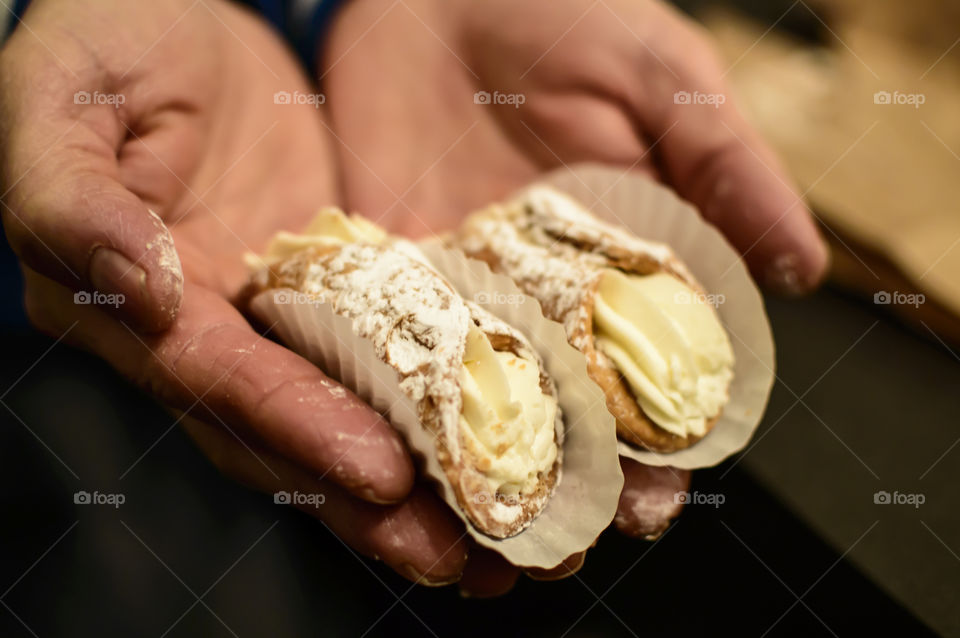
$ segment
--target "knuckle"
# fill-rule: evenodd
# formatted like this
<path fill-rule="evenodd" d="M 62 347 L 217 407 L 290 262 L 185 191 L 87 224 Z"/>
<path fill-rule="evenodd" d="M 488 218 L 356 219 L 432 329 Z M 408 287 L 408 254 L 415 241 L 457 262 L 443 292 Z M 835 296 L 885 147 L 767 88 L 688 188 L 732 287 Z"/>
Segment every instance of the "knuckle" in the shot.
<path fill-rule="evenodd" d="M 228 320 L 212 322 L 190 334 L 188 325 L 186 334 L 168 334 L 156 341 L 146 341 L 151 352 L 146 362 L 136 373 L 135 383 L 172 406 L 183 407 L 192 405 L 200 397 L 204 398 L 198 409 L 213 411 L 223 417 L 230 417 L 235 405 L 234 400 L 220 400 L 227 395 L 237 396 L 240 392 L 225 391 L 242 378 L 252 383 L 259 373 L 255 366 L 245 361 L 245 348 L 242 332 Z M 211 351 L 211 343 L 218 343 L 217 351 Z M 241 332 L 235 337 L 231 334 Z"/>
<path fill-rule="evenodd" d="M 283 404 L 293 400 L 301 400 L 305 397 L 324 397 L 330 395 L 329 391 L 317 378 L 316 374 L 311 372 L 285 377 L 273 386 L 262 388 L 251 408 L 251 413 L 259 418 L 276 411 L 278 404 Z M 314 399 L 319 409 L 323 409 L 323 401 Z M 250 367 L 256 367 L 251 361 Z"/>

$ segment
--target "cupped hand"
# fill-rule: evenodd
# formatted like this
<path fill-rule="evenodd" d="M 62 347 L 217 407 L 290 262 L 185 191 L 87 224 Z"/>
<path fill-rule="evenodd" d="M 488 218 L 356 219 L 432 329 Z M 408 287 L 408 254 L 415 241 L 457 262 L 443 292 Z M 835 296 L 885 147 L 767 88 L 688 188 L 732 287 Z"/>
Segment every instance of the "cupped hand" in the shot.
<path fill-rule="evenodd" d="M 243 252 L 261 250 L 274 231 L 302 227 L 320 204 L 335 202 L 334 172 L 325 130 L 310 99 L 291 99 L 305 104 L 275 104 L 275 92 L 313 94 L 296 61 L 261 19 L 222 1 L 35 0 L 0 56 L 0 169 L 4 228 L 25 269 L 27 313 L 38 328 L 97 354 L 170 407 L 219 468 L 268 492 L 323 491 L 327 503 L 310 511 L 361 553 L 379 557 L 406 576 L 444 583 L 460 576 L 467 546 L 436 496 L 413 486 L 413 467 L 399 436 L 379 415 L 308 362 L 255 332 L 230 303 L 244 283 Z"/>
<path fill-rule="evenodd" d="M 320 60 L 320 80 L 327 95 L 341 163 L 347 204 L 396 229 L 419 235 L 455 228 L 464 214 L 531 181 L 545 171 L 577 162 L 602 162 L 653 175 L 692 202 L 739 248 L 758 281 L 784 292 L 797 293 L 812 289 L 825 274 L 828 254 L 809 212 L 776 158 L 737 110 L 722 67 L 702 29 L 658 0 L 492 0 L 480 3 L 467 0 L 352 0 L 341 10 Z"/>
<path fill-rule="evenodd" d="M 601 162 L 654 176 L 697 205 L 707 220 L 718 226 L 741 253 L 759 282 L 790 295 L 811 290 L 824 276 L 829 257 L 807 207 L 774 156 L 737 110 L 721 66 L 702 30 L 664 4 L 654 0 L 491 0 L 479 3 L 468 0 L 351 0 L 339 13 L 319 58 L 319 78 L 327 99 L 342 172 L 345 203 L 398 233 L 427 235 L 455 228 L 465 214 L 531 181 L 544 172 L 576 162 Z M 673 496 L 689 486 L 690 472 L 668 468 L 651 468 L 623 459 L 626 481 L 615 523 L 620 530 L 637 537 L 658 537 L 680 509 Z M 540 578 L 568 575 L 581 565 L 584 557 L 576 555 L 555 571 L 533 573 Z M 494 570 L 504 584 L 516 571 L 502 565 Z"/>

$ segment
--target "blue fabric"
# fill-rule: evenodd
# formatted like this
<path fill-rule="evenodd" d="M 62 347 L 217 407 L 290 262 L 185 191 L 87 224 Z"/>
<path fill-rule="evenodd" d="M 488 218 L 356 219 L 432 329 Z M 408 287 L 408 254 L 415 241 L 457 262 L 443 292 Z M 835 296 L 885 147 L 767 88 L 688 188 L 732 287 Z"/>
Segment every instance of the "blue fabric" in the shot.
<path fill-rule="evenodd" d="M 317 47 L 323 36 L 326 28 L 338 7 L 347 0 L 320 0 L 308 18 L 299 23 L 295 22 L 293 15 L 294 0 L 235 0 L 239 3 L 250 7 L 262 14 L 293 46 L 301 60 L 311 72 L 315 71 L 315 61 Z M 22 16 L 31 0 L 15 0 L 12 8 L 16 17 Z M 0 33 L 0 37 L 7 35 L 18 25 L 15 18 L 11 20 L 7 34 Z"/>
<path fill-rule="evenodd" d="M 316 70 L 316 55 L 317 49 L 336 11 L 346 0 L 320 0 L 309 16 L 298 21 L 294 16 L 295 0 L 235 0 L 240 4 L 247 6 L 259 12 L 281 34 L 286 38 L 312 76 Z M 16 17 L 10 20 L 7 34 L 0 33 L 0 42 L 16 28 L 19 18 L 25 11 L 31 0 L 14 0 L 12 8 Z"/>
<path fill-rule="evenodd" d="M 314 12 L 310 23 L 295 42 L 298 54 L 310 71 L 312 78 L 316 72 L 317 48 L 326 36 L 326 31 L 329 27 L 336 12 L 346 0 L 321 0 Z"/>
<path fill-rule="evenodd" d="M 282 0 L 256 0 L 253 4 L 261 13 L 283 33 L 286 33 L 287 27 L 287 3 Z"/>
<path fill-rule="evenodd" d="M 15 16 L 19 17 L 23 14 L 30 0 L 16 0 L 13 6 Z"/>
<path fill-rule="evenodd" d="M 316 70 L 316 55 L 317 49 L 336 11 L 347 0 L 320 0 L 310 15 L 298 22 L 293 15 L 294 0 L 235 0 L 240 4 L 250 7 L 262 14 L 269 23 L 286 38 L 312 76 Z M 0 42 L 16 28 L 19 18 L 25 12 L 30 0 L 14 0 L 13 7 L 15 18 L 11 19 L 7 34 L 0 33 Z"/>
<path fill-rule="evenodd" d="M 316 72 L 316 51 L 335 12 L 347 0 L 320 0 L 307 18 L 298 22 L 294 16 L 294 0 L 237 0 L 242 3 L 258 11 L 283 35 L 294 48 L 298 56 L 312 75 Z"/>

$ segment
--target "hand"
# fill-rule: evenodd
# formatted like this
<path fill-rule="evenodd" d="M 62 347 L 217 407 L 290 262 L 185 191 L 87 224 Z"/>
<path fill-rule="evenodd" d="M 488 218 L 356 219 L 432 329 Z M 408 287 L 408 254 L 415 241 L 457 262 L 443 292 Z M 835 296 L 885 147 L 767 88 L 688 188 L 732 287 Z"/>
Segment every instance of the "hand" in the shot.
<path fill-rule="evenodd" d="M 302 227 L 320 204 L 337 201 L 326 133 L 314 107 L 274 104 L 275 91 L 312 93 L 294 58 L 259 19 L 224 1 L 35 0 L 0 57 L 0 167 L 4 230 L 24 265 L 28 314 L 40 329 L 100 355 L 126 376 L 176 410 L 201 447 L 220 468 L 269 492 L 303 490 L 324 492 L 327 504 L 309 511 L 359 551 L 379 557 L 405 575 L 443 581 L 459 576 L 466 550 L 437 497 L 421 488 L 410 493 L 414 470 L 397 433 L 372 410 L 303 359 L 255 333 L 230 303 L 246 279 L 240 255 L 247 250 L 261 250 L 276 229 Z M 125 296 L 119 307 L 73 303 L 78 290 Z M 439 561 L 433 548 L 443 546 L 446 558 Z M 389 508 L 371 504 L 401 501 Z M 142 335 L 128 325 L 153 333 Z"/>
<path fill-rule="evenodd" d="M 740 250 L 758 281 L 785 293 L 800 293 L 815 287 L 825 274 L 828 254 L 807 209 L 772 153 L 738 113 L 718 62 L 703 32 L 662 3 L 651 0 L 545 0 L 472 2 L 468 0 L 352 0 L 339 12 L 320 58 L 320 80 L 327 99 L 342 169 L 346 204 L 397 232 L 419 236 L 455 228 L 466 213 L 535 179 L 542 172 L 579 161 L 599 161 L 656 176 L 695 204 Z M 663 468 L 649 468 L 624 459 L 626 482 L 615 524 L 635 536 L 656 536 L 680 510 L 672 496 L 689 485 L 689 472 Z M 674 97 L 678 90 L 723 97 L 723 104 L 682 105 Z M 523 104 L 476 104 L 473 96 L 479 91 L 523 97 Z M 487 581 L 508 589 L 516 572 L 504 564 L 486 569 Z M 582 556 L 567 561 L 573 568 L 582 563 Z M 570 573 L 562 568 L 547 575 Z"/>
<path fill-rule="evenodd" d="M 321 76 L 339 145 L 347 205 L 397 229 L 420 235 L 456 227 L 462 215 L 528 182 L 544 171 L 580 161 L 604 162 L 656 176 L 693 203 L 740 249 L 758 281 L 784 292 L 805 292 L 821 281 L 827 265 L 827 251 L 806 207 L 771 151 L 739 114 L 719 63 L 702 29 L 656 0 L 530 0 L 526 1 L 412 0 L 397 4 L 384 0 L 351 0 L 337 17 L 321 61 Z M 523 104 L 475 104 L 476 91 L 523 97 Z M 723 104 L 678 104 L 677 91 L 722 97 Z"/>

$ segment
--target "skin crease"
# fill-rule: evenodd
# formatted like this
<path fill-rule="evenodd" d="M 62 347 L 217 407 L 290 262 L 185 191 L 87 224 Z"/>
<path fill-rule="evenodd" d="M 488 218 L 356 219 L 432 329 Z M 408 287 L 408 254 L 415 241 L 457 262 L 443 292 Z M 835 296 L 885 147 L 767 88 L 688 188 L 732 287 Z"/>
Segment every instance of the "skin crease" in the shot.
<path fill-rule="evenodd" d="M 731 106 L 677 108 L 670 98 L 677 86 L 719 91 L 719 70 L 693 27 L 652 1 L 608 0 L 611 8 L 675 71 L 671 73 L 602 5 L 557 41 L 590 5 L 582 0 L 472 3 L 461 0 L 408 0 L 380 19 L 388 2 L 350 0 L 333 23 L 320 70 L 331 118 L 310 106 L 275 105 L 274 92 L 315 91 L 283 44 L 259 19 L 222 0 L 131 3 L 120 0 L 36 0 L 0 55 L 0 181 L 4 230 L 24 265 L 28 314 L 38 328 L 67 342 L 102 356 L 122 373 L 175 409 L 191 410 L 183 425 L 222 472 L 267 493 L 301 486 L 327 494 L 329 505 L 310 512 L 363 555 L 378 557 L 406 577 L 430 585 L 462 580 L 463 591 L 478 598 L 509 591 L 519 572 L 500 559 L 471 551 L 455 518 L 433 494 L 414 484 L 413 466 L 396 432 L 353 395 L 330 395 L 331 380 L 304 360 L 257 334 L 231 305 L 246 279 L 242 252 L 262 249 L 275 230 L 301 228 L 321 204 L 338 202 L 409 236 L 451 229 L 469 209 L 501 196 L 562 161 L 602 160 L 659 176 L 699 206 L 743 251 L 761 282 L 793 281 L 792 292 L 815 285 L 825 271 L 826 255 L 808 215 L 770 154 Z M 662 496 L 668 468 L 627 471 L 629 481 L 616 522 L 625 533 L 645 535 L 676 513 L 646 498 L 648 485 Z M 523 108 L 476 106 L 472 94 L 481 88 L 526 94 Z M 118 310 L 73 304 L 73 292 L 94 288 L 128 297 Z M 77 90 L 125 96 L 122 106 L 75 104 Z M 146 211 L 149 207 L 165 222 L 181 263 L 159 249 L 168 235 Z M 252 478 L 264 459 L 281 478 Z"/>

